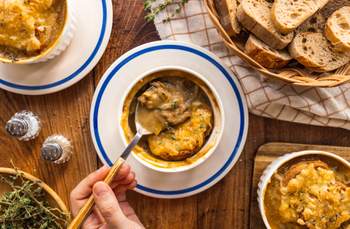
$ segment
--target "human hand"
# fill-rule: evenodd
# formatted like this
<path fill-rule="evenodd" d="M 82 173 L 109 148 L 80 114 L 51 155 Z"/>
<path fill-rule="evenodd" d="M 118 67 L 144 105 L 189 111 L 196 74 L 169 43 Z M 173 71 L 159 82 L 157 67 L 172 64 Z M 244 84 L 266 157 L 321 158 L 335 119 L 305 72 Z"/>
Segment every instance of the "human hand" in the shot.
<path fill-rule="evenodd" d="M 114 178 L 110 186 L 103 182 L 109 171 L 109 168 L 105 166 L 92 173 L 79 183 L 73 191 L 72 191 L 70 196 L 71 208 L 73 216 L 77 215 L 80 209 L 92 194 L 93 194 L 95 201 L 95 206 L 91 214 L 86 219 L 82 226 L 83 229 L 125 229 L 123 228 L 138 229 L 144 228 L 136 215 L 134 211 L 126 200 L 125 192 L 129 189 L 133 189 L 136 185 L 135 174 L 131 171 L 130 166 L 124 163 L 117 174 Z"/>

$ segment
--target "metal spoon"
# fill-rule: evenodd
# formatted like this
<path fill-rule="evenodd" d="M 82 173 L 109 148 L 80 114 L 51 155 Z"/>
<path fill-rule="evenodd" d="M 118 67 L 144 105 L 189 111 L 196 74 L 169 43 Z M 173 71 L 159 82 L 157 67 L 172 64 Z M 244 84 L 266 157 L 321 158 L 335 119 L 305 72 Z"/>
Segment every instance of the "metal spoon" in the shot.
<path fill-rule="evenodd" d="M 132 140 L 121 155 L 114 164 L 110 170 L 104 181 L 105 183 L 109 184 L 112 182 L 113 178 L 118 172 L 122 165 L 128 157 L 133 149 L 137 144 L 143 136 L 148 135 L 155 133 L 159 134 L 159 128 L 164 124 L 157 124 L 153 118 L 151 123 L 156 125 L 155 126 L 149 125 L 151 124 L 147 121 L 151 120 L 143 117 L 149 113 L 145 113 L 145 108 L 137 103 L 135 116 L 135 120 L 136 128 L 137 132 Z M 69 225 L 68 229 L 78 229 L 83 222 L 89 214 L 91 210 L 94 205 L 94 199 L 92 195 L 84 205 L 76 216 Z"/>

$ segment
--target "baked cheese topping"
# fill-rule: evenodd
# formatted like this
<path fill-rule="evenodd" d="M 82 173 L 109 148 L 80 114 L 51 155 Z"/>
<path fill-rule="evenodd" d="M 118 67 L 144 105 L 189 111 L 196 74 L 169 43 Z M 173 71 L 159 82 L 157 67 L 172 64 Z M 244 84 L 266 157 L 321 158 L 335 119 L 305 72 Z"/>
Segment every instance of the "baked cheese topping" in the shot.
<path fill-rule="evenodd" d="M 325 228 L 329 229 L 338 228 L 345 222 L 350 220 L 350 188 L 336 179 L 336 175 L 333 170 L 321 167 L 317 167 L 310 163 L 301 172 L 288 182 L 286 186 L 281 186 L 281 204 L 279 208 L 280 215 L 285 223 L 295 223 L 314 229 L 320 229 Z"/>
<path fill-rule="evenodd" d="M 193 105 L 192 110 L 191 116 L 188 120 L 174 128 L 162 132 L 158 135 L 152 135 L 148 137 L 148 142 L 150 149 L 152 153 L 163 159 L 168 160 L 182 160 L 192 155 L 198 151 L 204 144 L 206 138 L 210 132 L 212 128 L 212 112 L 208 106 L 196 100 Z"/>
<path fill-rule="evenodd" d="M 169 78 L 163 81 L 157 81 L 151 82 L 149 88 L 140 95 L 137 99 L 140 104 L 137 114 L 137 118 L 148 130 L 152 130 L 154 134 L 147 137 L 148 147 L 152 154 L 161 159 L 168 161 L 179 161 L 187 159 L 197 153 L 204 145 L 212 130 L 213 113 L 209 101 L 203 91 L 192 81 L 179 78 Z"/>
<path fill-rule="evenodd" d="M 58 20 L 60 15 L 55 6 L 55 0 L 0 0 L 0 45 L 29 53 L 36 52 L 48 47 L 52 41 L 59 25 Z"/>

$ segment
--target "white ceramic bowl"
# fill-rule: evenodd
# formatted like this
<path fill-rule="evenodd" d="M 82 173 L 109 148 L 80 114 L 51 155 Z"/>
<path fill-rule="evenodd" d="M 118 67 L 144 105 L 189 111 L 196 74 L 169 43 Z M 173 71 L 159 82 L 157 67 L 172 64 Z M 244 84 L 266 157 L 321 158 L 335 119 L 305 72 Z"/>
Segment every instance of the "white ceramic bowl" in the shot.
<path fill-rule="evenodd" d="M 323 151 L 309 150 L 305 150 L 307 151 L 303 151 L 286 154 L 278 158 L 271 163 L 264 171 L 260 179 L 258 186 L 257 195 L 258 193 L 258 203 L 261 215 L 263 219 L 265 226 L 269 229 L 271 228 L 268 222 L 268 220 L 265 211 L 264 200 L 265 194 L 267 187 L 270 182 L 272 177 L 277 170 L 283 165 L 289 161 L 296 158 L 304 156 L 315 155 L 319 155 L 329 157 L 338 161 L 346 166 L 350 168 L 350 164 L 348 161 L 341 157 L 335 154 Z"/>
<path fill-rule="evenodd" d="M 224 112 L 221 100 L 224 98 L 220 98 L 215 88 L 201 75 L 187 68 L 176 66 L 168 66 L 166 67 L 156 68 L 149 71 L 140 76 L 130 85 L 122 99 L 123 103 L 124 104 L 129 92 L 133 89 L 135 85 L 146 77 L 158 72 L 173 70 L 178 71 L 182 71 L 186 73 L 190 74 L 204 83 L 208 88 L 212 94 L 213 99 L 209 97 L 211 104 L 213 108 L 214 118 L 214 123 L 212 132 L 202 149 L 208 149 L 205 154 L 192 163 L 190 164 L 174 167 L 168 168 L 156 166 L 140 157 L 137 153 L 133 152 L 132 156 L 133 155 L 140 163 L 149 168 L 156 171 L 169 173 L 180 172 L 186 171 L 198 166 L 206 160 L 213 154 L 219 143 L 221 139 L 223 133 L 224 119 Z M 122 125 L 119 125 L 119 130 L 123 140 L 126 147 L 128 142 L 125 131 L 123 130 Z M 119 117 L 122 117 L 123 110 L 123 106 L 119 112 Z M 216 102 L 216 108 L 212 104 Z"/>
<path fill-rule="evenodd" d="M 66 0 L 66 16 L 64 26 L 60 34 L 54 43 L 48 48 L 41 53 L 39 55 L 21 59 L 14 61 L 4 57 L 0 57 L 0 62 L 11 64 L 32 64 L 36 63 L 45 62 L 49 60 L 54 58 L 59 55 L 68 47 L 72 40 L 74 36 L 76 29 L 76 20 L 74 14 L 74 10 L 72 6 L 72 0 Z"/>

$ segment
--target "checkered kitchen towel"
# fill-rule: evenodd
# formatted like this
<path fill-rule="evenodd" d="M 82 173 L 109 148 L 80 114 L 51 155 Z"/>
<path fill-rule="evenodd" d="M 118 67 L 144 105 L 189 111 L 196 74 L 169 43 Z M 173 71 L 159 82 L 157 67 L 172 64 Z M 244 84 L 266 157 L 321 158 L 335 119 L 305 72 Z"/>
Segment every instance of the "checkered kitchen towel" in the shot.
<path fill-rule="evenodd" d="M 254 114 L 271 118 L 314 125 L 338 127 L 350 129 L 350 84 L 346 84 L 335 88 L 320 89 L 291 86 L 282 82 L 269 81 L 244 63 L 241 59 L 236 56 L 232 55 L 224 45 L 219 35 L 209 17 L 203 1 L 201 0 L 190 0 L 181 13 L 172 18 L 169 22 L 163 23 L 162 21 L 172 15 L 176 7 L 174 4 L 170 6 L 156 17 L 155 24 L 161 39 L 170 39 L 194 43 L 206 48 L 220 57 L 223 62 L 233 71 L 238 78 L 244 91 L 250 112 Z M 158 0 L 158 2 L 165 0 Z"/>

